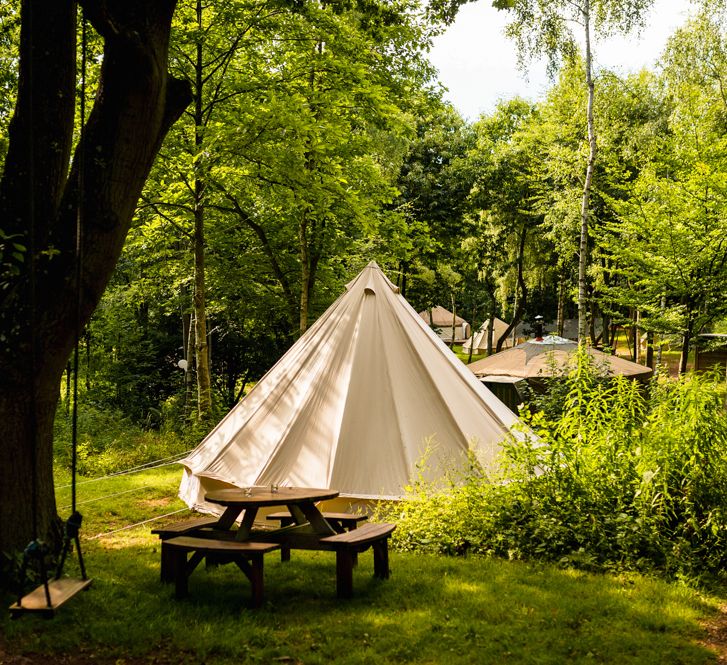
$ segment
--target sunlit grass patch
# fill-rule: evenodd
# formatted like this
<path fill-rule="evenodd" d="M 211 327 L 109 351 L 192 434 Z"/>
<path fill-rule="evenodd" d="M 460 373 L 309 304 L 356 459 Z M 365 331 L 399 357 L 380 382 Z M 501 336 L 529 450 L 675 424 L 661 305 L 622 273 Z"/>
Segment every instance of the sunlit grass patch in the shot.
<path fill-rule="evenodd" d="M 180 601 L 173 600 L 173 587 L 159 583 L 159 540 L 149 532 L 157 521 L 91 540 L 97 534 L 165 514 L 182 503 L 175 496 L 181 472 L 171 467 L 79 487 L 79 500 L 154 484 L 158 486 L 136 497 L 133 492 L 86 504 L 83 532 L 87 567 L 94 581 L 92 588 L 67 604 L 51 622 L 28 616 L 14 622 L 0 618 L 0 630 L 13 652 L 56 655 L 81 653 L 88 659 L 107 664 L 121 658 L 210 664 L 291 662 L 309 665 L 340 663 L 344 665 L 404 663 L 458 665 L 477 663 L 714 663 L 713 655 L 699 643 L 704 634 L 698 621 L 712 611 L 718 601 L 705 598 L 687 586 L 636 575 L 599 575 L 542 565 L 479 557 L 458 558 L 391 552 L 392 578 L 384 581 L 373 579 L 371 552 L 363 553 L 354 574 L 354 599 L 340 602 L 335 595 L 335 557 L 332 553 L 293 551 L 291 563 L 282 564 L 274 552 L 265 561 L 266 603 L 258 610 L 249 610 L 250 585 L 236 566 L 200 567 L 190 579 L 190 598 Z M 169 506 L 155 500 L 165 494 L 174 499 Z"/>

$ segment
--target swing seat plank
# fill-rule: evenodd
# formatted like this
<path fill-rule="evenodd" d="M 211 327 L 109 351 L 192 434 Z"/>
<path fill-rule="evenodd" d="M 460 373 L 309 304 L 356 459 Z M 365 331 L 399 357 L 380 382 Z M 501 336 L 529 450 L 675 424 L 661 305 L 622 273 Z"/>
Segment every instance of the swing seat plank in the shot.
<path fill-rule="evenodd" d="M 55 611 L 68 600 L 91 585 L 92 579 L 85 579 L 62 578 L 57 580 L 50 580 L 48 584 L 51 603 L 47 602 L 44 585 L 41 585 L 21 599 L 21 601 L 11 605 L 9 609 L 12 617 L 15 618 L 25 613 L 37 613 L 47 617 L 52 617 Z"/>

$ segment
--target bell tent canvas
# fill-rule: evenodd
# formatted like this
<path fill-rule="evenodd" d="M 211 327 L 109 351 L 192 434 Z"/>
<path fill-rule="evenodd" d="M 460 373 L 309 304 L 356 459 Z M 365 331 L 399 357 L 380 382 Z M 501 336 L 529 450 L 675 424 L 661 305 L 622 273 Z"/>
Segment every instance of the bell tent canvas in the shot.
<path fill-rule="evenodd" d="M 479 354 L 487 352 L 487 340 L 490 321 L 486 320 L 475 333 L 466 340 L 462 346 L 463 352 L 469 352 L 471 346 L 473 353 Z M 493 323 L 493 329 L 492 348 L 494 350 L 498 340 L 508 328 L 508 324 L 495 316 Z M 512 341 L 510 336 L 503 344 L 503 348 L 508 348 L 512 346 Z"/>
<path fill-rule="evenodd" d="M 373 261 L 352 281 L 331 306 L 185 459 L 180 496 L 190 507 L 206 512 L 219 512 L 218 507 L 204 502 L 205 492 L 226 487 L 267 486 L 273 484 L 336 489 L 354 504 L 368 499 L 400 499 L 425 453 L 428 461 L 424 473 L 434 480 L 444 467 L 463 462 L 471 449 L 483 465 L 492 464 L 501 444 L 518 418 L 489 392 L 432 331 Z"/>
<path fill-rule="evenodd" d="M 453 313 L 441 306 L 438 305 L 431 308 L 419 312 L 419 316 L 428 324 L 443 341 L 450 344 L 460 344 L 468 338 L 470 334 L 470 325 L 466 320 L 459 316 L 455 316 Z M 454 320 L 454 339 L 452 335 L 452 326 Z"/>

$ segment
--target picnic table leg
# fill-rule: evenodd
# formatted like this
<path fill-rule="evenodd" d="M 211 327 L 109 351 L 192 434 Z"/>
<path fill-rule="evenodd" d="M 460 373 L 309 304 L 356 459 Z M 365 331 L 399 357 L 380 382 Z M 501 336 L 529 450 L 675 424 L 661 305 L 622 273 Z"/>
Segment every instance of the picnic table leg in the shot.
<path fill-rule="evenodd" d="M 252 606 L 256 608 L 262 605 L 264 598 L 264 556 L 261 554 L 253 556 L 248 560 L 241 558 L 236 559 L 235 562 L 248 579 L 250 581 L 252 594 Z"/>
<path fill-rule="evenodd" d="M 337 596 L 340 598 L 351 598 L 353 594 L 353 559 L 351 551 L 347 549 L 339 549 L 336 553 L 336 580 Z"/>
<path fill-rule="evenodd" d="M 187 558 L 187 552 L 183 550 L 178 550 L 174 552 L 174 561 L 173 565 L 175 580 L 175 598 L 180 599 L 188 596 L 188 579 L 201 560 L 204 558 L 204 554 L 197 552 L 194 553 L 188 563 Z"/>
<path fill-rule="evenodd" d="M 176 559 L 173 553 L 168 546 L 165 546 L 165 543 L 162 539 L 161 544 L 161 556 L 160 579 L 162 583 L 171 583 L 175 581 L 176 574 L 175 573 L 175 567 Z"/>
<path fill-rule="evenodd" d="M 374 560 L 374 576 L 381 579 L 388 579 L 390 574 L 388 559 L 388 538 L 383 538 L 385 539 L 373 543 L 372 545 Z"/>

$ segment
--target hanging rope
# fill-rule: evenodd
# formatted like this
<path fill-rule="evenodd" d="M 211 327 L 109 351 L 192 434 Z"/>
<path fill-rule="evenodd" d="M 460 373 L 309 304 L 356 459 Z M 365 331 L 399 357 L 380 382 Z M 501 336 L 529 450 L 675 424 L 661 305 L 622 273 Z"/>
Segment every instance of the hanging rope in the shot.
<path fill-rule="evenodd" d="M 179 513 L 189 511 L 187 507 L 177 510 L 152 518 L 147 519 L 115 530 L 98 534 L 90 538 L 90 540 L 94 540 L 112 535 L 124 531 L 132 529 L 139 526 L 171 516 Z"/>
<path fill-rule="evenodd" d="M 75 242 L 75 277 L 76 299 L 75 326 L 75 342 L 73 358 L 72 450 L 71 461 L 71 515 L 66 521 L 63 545 L 56 572 L 55 579 L 60 579 L 64 565 L 72 544 L 75 544 L 82 580 L 87 579 L 80 541 L 80 529 L 82 525 L 82 516 L 77 509 L 77 452 L 78 430 L 78 401 L 79 341 L 81 336 L 82 298 L 83 230 L 85 199 L 84 179 L 85 163 L 85 108 L 87 65 L 87 24 L 81 8 L 81 57 L 80 126 L 78 147 L 79 155 L 77 181 L 77 205 Z"/>

